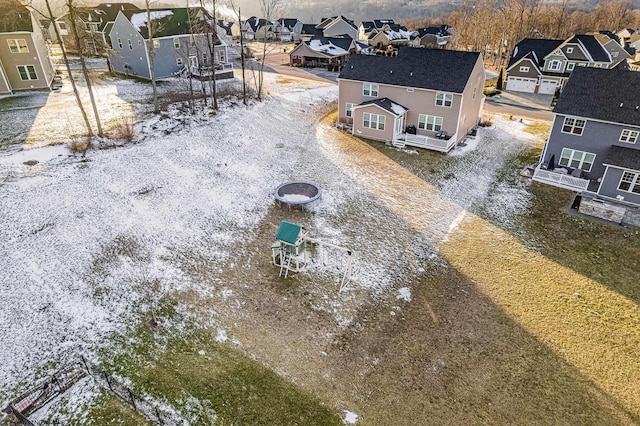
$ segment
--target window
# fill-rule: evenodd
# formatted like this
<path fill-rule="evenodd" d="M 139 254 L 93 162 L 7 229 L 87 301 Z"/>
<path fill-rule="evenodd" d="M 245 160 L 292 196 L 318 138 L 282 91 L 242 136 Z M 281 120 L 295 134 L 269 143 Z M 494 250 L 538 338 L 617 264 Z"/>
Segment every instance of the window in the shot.
<path fill-rule="evenodd" d="M 174 38 L 173 40 L 174 48 L 179 49 L 180 47 L 180 42 L 179 38 Z"/>
<path fill-rule="evenodd" d="M 637 172 L 625 171 L 622 176 L 617 190 L 640 194 L 640 173 Z"/>
<path fill-rule="evenodd" d="M 414 88 L 407 88 L 406 91 L 410 93 L 414 92 Z"/>
<path fill-rule="evenodd" d="M 133 45 L 131 39 L 128 39 L 127 42 L 129 49 L 131 50 L 133 49 Z"/>
<path fill-rule="evenodd" d="M 582 135 L 583 131 L 586 121 L 584 120 L 569 117 L 565 117 L 562 129 L 562 133 L 568 133 L 578 135 Z"/>
<path fill-rule="evenodd" d="M 220 50 L 219 53 L 220 62 L 223 63 L 227 62 L 226 61 L 225 52 L 224 50 Z"/>
<path fill-rule="evenodd" d="M 183 64 L 183 60 L 182 58 L 178 58 L 176 59 L 176 63 L 178 66 L 182 66 Z"/>
<path fill-rule="evenodd" d="M 572 71 L 574 69 L 575 65 L 575 63 L 568 63 L 567 66 L 566 70 L 568 71 Z"/>
<path fill-rule="evenodd" d="M 561 62 L 558 60 L 553 60 L 551 61 L 550 61 L 548 69 L 552 71 L 555 71 L 560 70 L 561 66 Z"/>
<path fill-rule="evenodd" d="M 420 129 L 434 131 L 440 131 L 442 128 L 443 118 L 439 117 L 420 114 L 418 121 L 418 128 Z"/>
<path fill-rule="evenodd" d="M 590 171 L 593 164 L 595 158 L 595 154 L 575 150 L 571 149 L 563 148 L 561 156 L 559 163 L 560 165 L 577 169 L 581 169 L 585 171 Z"/>
<path fill-rule="evenodd" d="M 566 52 L 567 54 L 571 54 L 573 51 L 573 47 L 567 47 Z"/>
<path fill-rule="evenodd" d="M 61 21 L 59 22 L 58 23 L 58 28 L 63 31 L 66 31 L 67 29 L 66 23 Z"/>
<path fill-rule="evenodd" d="M 619 54 L 619 52 L 615 51 L 610 53 L 613 58 L 617 58 Z"/>
<path fill-rule="evenodd" d="M 25 39 L 8 39 L 7 42 L 12 53 L 28 53 L 29 51 Z"/>
<path fill-rule="evenodd" d="M 346 103 L 345 112 L 346 117 L 352 117 L 353 115 L 353 103 Z"/>
<path fill-rule="evenodd" d="M 208 64 L 208 54 L 205 52 L 203 52 L 201 56 L 202 56 L 201 63 L 203 66 L 207 66 Z"/>
<path fill-rule="evenodd" d="M 122 40 L 121 38 L 117 38 L 117 39 L 118 46 L 121 50 L 123 46 L 122 44 Z"/>
<path fill-rule="evenodd" d="M 38 78 L 35 69 L 33 65 L 20 65 L 22 66 L 17 66 L 18 71 L 20 75 L 21 80 L 25 81 L 28 80 L 37 80 Z"/>
<path fill-rule="evenodd" d="M 367 113 L 364 113 L 363 122 L 364 127 L 374 129 L 381 130 L 385 130 L 385 116 Z"/>
<path fill-rule="evenodd" d="M 439 106 L 451 107 L 452 103 L 453 95 L 448 93 L 437 93 L 436 96 L 436 100 L 435 104 Z"/>
<path fill-rule="evenodd" d="M 363 95 L 366 96 L 377 97 L 379 92 L 379 88 L 378 84 L 364 83 L 363 86 Z"/>
<path fill-rule="evenodd" d="M 472 99 L 475 99 L 477 91 L 477 86 L 474 86 L 473 91 Z"/>
<path fill-rule="evenodd" d="M 630 143 L 634 143 L 637 141 L 640 134 L 640 131 L 627 129 L 624 129 L 621 134 L 619 141 L 624 142 Z"/>
<path fill-rule="evenodd" d="M 523 73 L 529 72 L 530 68 L 527 66 L 520 66 L 519 71 L 521 72 L 525 72 Z"/>
<path fill-rule="evenodd" d="M 160 48 L 160 41 L 156 39 L 154 39 L 153 42 L 153 47 L 157 49 L 158 48 Z"/>

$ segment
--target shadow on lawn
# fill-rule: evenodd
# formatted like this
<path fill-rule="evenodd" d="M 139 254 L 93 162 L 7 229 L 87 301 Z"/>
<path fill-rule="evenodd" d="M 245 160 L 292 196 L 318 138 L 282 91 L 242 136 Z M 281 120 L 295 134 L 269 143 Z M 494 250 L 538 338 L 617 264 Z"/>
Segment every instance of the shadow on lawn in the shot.
<path fill-rule="evenodd" d="M 25 143 L 30 132 L 42 107 L 47 103 L 49 93 L 41 92 L 31 92 L 13 96 L 7 97 L 0 99 L 0 130 L 0 150 L 3 151 L 11 149 Z"/>

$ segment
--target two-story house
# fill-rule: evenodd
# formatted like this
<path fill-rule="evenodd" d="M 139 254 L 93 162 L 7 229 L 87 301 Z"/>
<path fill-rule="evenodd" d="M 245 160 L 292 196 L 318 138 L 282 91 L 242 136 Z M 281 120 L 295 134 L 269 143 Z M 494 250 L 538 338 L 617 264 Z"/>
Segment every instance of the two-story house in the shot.
<path fill-rule="evenodd" d="M 531 93 L 554 94 L 557 88 L 561 91 L 575 67 L 614 68 L 630 56 L 616 40 L 604 34 L 583 34 L 573 36 L 565 40 L 524 39 L 515 46 L 506 71 L 506 90 Z"/>
<path fill-rule="evenodd" d="M 358 40 L 365 42 L 369 39 L 370 33 L 374 31 L 393 30 L 392 26 L 398 26 L 393 19 L 377 19 L 370 21 L 363 21 L 359 24 L 358 29 Z"/>
<path fill-rule="evenodd" d="M 356 40 L 358 36 L 358 29 L 354 22 L 342 16 L 336 16 L 329 18 L 323 18 L 320 24 L 316 25 L 316 35 L 320 35 L 324 37 L 332 37 L 346 34 L 353 39 Z"/>
<path fill-rule="evenodd" d="M 150 79 L 150 67 L 148 51 L 150 47 L 148 41 L 150 26 L 152 33 L 154 70 L 156 78 L 161 79 L 189 72 L 195 76 L 206 77 L 214 75 L 216 79 L 233 78 L 233 66 L 228 61 L 227 46 L 217 35 L 216 24 L 203 8 L 172 8 L 151 10 L 151 26 L 147 21 L 147 11 L 120 11 L 110 32 L 113 47 L 107 51 L 111 68 L 114 72 Z M 210 52 L 209 45 L 213 46 L 213 56 Z"/>
<path fill-rule="evenodd" d="M 612 200 L 630 205 L 640 206 L 640 98 L 636 89 L 640 86 L 640 73 L 618 69 L 610 70 L 590 68 L 576 68 L 555 105 L 553 125 L 533 177 L 537 181 L 572 190 L 606 200 Z"/>
<path fill-rule="evenodd" d="M 481 53 L 436 49 L 419 49 L 403 47 L 396 56 L 352 55 L 338 77 L 339 93 L 338 122 L 341 127 L 350 127 L 353 135 L 388 142 L 400 147 L 405 145 L 445 152 L 450 150 L 467 136 L 468 132 L 476 126 L 481 116 L 484 102 L 483 90 L 485 77 L 483 60 Z"/>
<path fill-rule="evenodd" d="M 264 19 L 253 16 L 241 23 L 241 31 L 245 39 L 250 40 L 262 40 L 260 41 L 270 40 L 273 36 L 272 23 Z"/>
<path fill-rule="evenodd" d="M 17 91 L 40 90 L 49 90 L 55 73 L 54 69 L 49 56 L 46 41 L 38 22 L 31 10 L 16 0 L 0 0 L 0 94 L 10 94 Z"/>
<path fill-rule="evenodd" d="M 303 23 L 299 20 L 295 18 L 282 18 L 277 21 L 279 30 L 277 35 L 277 39 L 283 42 L 289 43 L 294 41 L 294 35 L 299 34 L 302 28 Z"/>
<path fill-rule="evenodd" d="M 411 42 L 414 47 L 433 47 L 444 48 L 450 41 L 454 33 L 453 28 L 451 28 L 447 25 L 442 25 L 440 26 L 435 26 L 423 28 L 420 28 L 414 31 L 411 36 Z"/>
<path fill-rule="evenodd" d="M 320 67 L 325 67 L 329 65 L 340 66 L 344 64 L 349 58 L 351 54 L 355 53 L 358 49 L 355 40 L 348 36 L 342 37 L 312 37 L 310 40 L 301 42 L 294 48 L 290 51 L 290 65 L 295 66 Z"/>
<path fill-rule="evenodd" d="M 109 33 L 114 22 L 120 10 L 130 10 L 141 11 L 138 7 L 130 3 L 103 3 L 93 7 L 78 7 L 75 12 L 76 24 L 83 54 L 88 55 L 102 55 L 106 54 L 106 49 L 110 47 Z M 76 53 L 80 51 L 71 29 L 70 14 L 67 13 L 56 19 L 54 24 L 58 27 L 58 32 L 64 44 L 65 48 L 68 52 Z"/>
<path fill-rule="evenodd" d="M 371 46 L 381 49 L 391 46 L 396 47 L 410 45 L 411 41 L 412 32 L 406 30 L 406 28 L 396 24 L 392 24 L 391 29 L 385 30 L 375 30 L 370 33 L 367 42 Z"/>

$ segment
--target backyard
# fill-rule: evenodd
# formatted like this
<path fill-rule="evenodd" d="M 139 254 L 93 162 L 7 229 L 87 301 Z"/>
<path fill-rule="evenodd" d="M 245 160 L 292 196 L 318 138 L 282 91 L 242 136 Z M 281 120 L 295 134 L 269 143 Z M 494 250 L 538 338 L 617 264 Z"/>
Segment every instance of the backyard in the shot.
<path fill-rule="evenodd" d="M 71 116 L 68 93 L 0 99 L 0 123 L 12 123 L 0 140 L 0 296 L 5 303 L 0 312 L 0 401 L 4 405 L 24 388 L 82 355 L 186 424 L 453 424 L 636 424 L 640 419 L 640 291 L 634 278 L 640 274 L 640 261 L 627 254 L 640 252 L 639 232 L 597 223 L 563 213 L 572 198 L 569 192 L 531 182 L 519 172 L 537 160 L 548 123 L 494 116 L 492 125 L 448 155 L 424 151 L 396 150 L 378 142 L 363 141 L 334 129 L 337 87 L 315 81 L 266 74 L 270 97 L 245 107 L 238 98 L 227 98 L 217 116 L 204 111 L 193 119 L 181 105 L 170 105 L 159 118 L 148 115 L 149 87 L 144 83 L 101 76 L 100 90 L 107 121 L 116 128 L 120 110 L 135 116 L 136 143 L 89 151 L 85 158 L 58 144 L 75 132 L 55 117 Z M 303 224 L 313 236 L 354 250 L 357 261 L 350 285 L 339 292 L 340 255 L 315 261 L 308 272 L 282 278 L 271 264 L 270 247 L 281 220 Z M 143 417 L 88 377 L 33 418 L 70 424 L 141 424 Z M 309 210 L 292 210 L 273 204 L 273 189 L 290 178 L 315 181 L 324 189 L 321 201 Z"/>

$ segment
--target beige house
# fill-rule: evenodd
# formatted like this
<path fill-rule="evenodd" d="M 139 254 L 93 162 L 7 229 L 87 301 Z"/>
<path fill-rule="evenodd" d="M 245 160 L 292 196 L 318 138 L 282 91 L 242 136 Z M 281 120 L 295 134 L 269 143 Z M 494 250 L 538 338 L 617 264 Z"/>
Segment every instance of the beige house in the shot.
<path fill-rule="evenodd" d="M 38 23 L 31 11 L 16 0 L 0 0 L 0 94 L 8 94 L 18 91 L 49 89 L 55 73 L 49 55 L 45 39 Z"/>
<path fill-rule="evenodd" d="M 448 152 L 459 142 L 465 139 L 470 131 L 475 128 L 481 116 L 484 102 L 483 90 L 485 77 L 483 60 L 480 53 L 433 49 L 418 49 L 406 47 L 401 48 L 397 56 L 352 55 L 338 78 L 339 90 L 339 126 L 350 128 L 353 135 L 387 142 L 399 147 L 412 146 L 444 152 Z"/>

